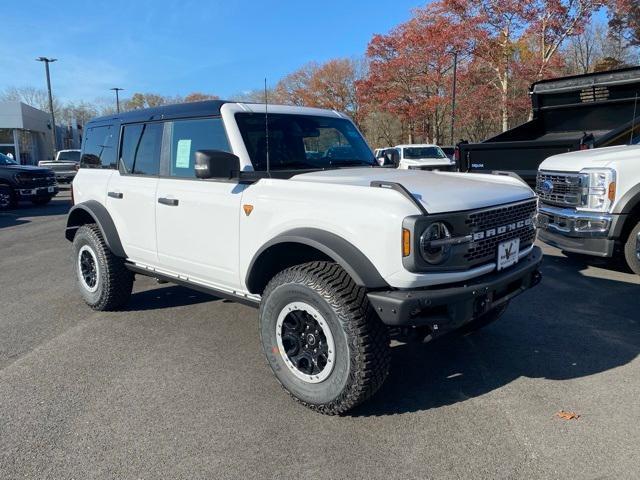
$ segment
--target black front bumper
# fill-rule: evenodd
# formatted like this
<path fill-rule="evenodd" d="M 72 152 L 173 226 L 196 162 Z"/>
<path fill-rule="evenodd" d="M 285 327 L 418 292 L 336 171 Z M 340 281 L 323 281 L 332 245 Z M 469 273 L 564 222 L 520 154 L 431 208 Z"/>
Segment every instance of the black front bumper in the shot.
<path fill-rule="evenodd" d="M 28 188 L 20 187 L 16 188 L 15 191 L 18 199 L 27 200 L 37 198 L 52 197 L 56 195 L 59 191 L 58 185 L 49 185 L 51 186 L 33 187 L 26 187 Z"/>
<path fill-rule="evenodd" d="M 542 250 L 534 246 L 532 252 L 512 267 L 504 271 L 496 272 L 454 286 L 450 285 L 444 288 L 434 288 L 410 290 L 377 291 L 368 293 L 369 300 L 384 324 L 391 326 L 428 326 L 439 333 L 456 329 L 490 310 L 503 304 L 524 291 L 536 285 L 542 279 L 538 269 L 542 259 Z"/>

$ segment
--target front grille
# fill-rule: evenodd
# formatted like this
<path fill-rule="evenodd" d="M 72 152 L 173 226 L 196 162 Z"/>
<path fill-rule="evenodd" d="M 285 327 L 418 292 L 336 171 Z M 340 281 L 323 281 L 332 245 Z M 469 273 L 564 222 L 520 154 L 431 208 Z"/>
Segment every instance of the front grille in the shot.
<path fill-rule="evenodd" d="M 549 204 L 564 206 L 576 206 L 580 204 L 582 192 L 582 187 L 578 174 L 568 174 L 544 172 L 539 172 L 536 179 L 536 192 L 541 200 Z"/>
<path fill-rule="evenodd" d="M 535 239 L 535 229 L 533 221 L 537 206 L 536 199 L 524 202 L 518 203 L 496 208 L 488 209 L 469 214 L 465 222 L 468 226 L 472 234 L 478 234 L 484 237 L 473 241 L 464 257 L 470 262 L 474 264 L 495 260 L 499 243 L 519 237 L 520 241 L 520 251 L 525 249 L 532 245 Z"/>
<path fill-rule="evenodd" d="M 51 186 L 55 185 L 56 181 L 54 174 L 31 173 L 24 173 L 19 175 L 19 184 L 20 188 L 34 188 Z"/>

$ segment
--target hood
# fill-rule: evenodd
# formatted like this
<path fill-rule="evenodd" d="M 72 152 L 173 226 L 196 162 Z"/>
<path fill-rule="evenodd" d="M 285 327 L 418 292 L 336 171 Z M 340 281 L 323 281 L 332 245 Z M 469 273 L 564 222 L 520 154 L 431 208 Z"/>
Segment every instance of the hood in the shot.
<path fill-rule="evenodd" d="M 26 165 L 2 165 L 0 168 L 9 170 L 17 172 L 16 173 L 20 172 L 41 173 L 48 173 L 53 174 L 53 171 L 51 169 L 34 166 Z"/>
<path fill-rule="evenodd" d="M 433 158 L 411 159 L 402 159 L 400 163 L 409 166 L 420 166 L 443 165 L 450 165 L 455 163 L 447 157 L 445 158 Z"/>
<path fill-rule="evenodd" d="M 348 168 L 301 174 L 290 178 L 294 181 L 347 185 L 372 188 L 370 183 L 375 180 L 400 183 L 417 199 L 421 202 L 429 213 L 438 213 L 469 210 L 518 201 L 534 197 L 533 192 L 527 185 L 511 177 L 485 174 L 422 171 L 418 170 L 404 170 L 381 168 Z"/>
<path fill-rule="evenodd" d="M 612 162 L 627 161 L 636 161 L 640 160 L 640 145 L 626 146 L 620 146 L 608 147 L 570 152 L 549 157 L 538 167 L 542 170 L 555 171 L 577 172 L 584 168 L 601 168 L 611 166 Z"/>

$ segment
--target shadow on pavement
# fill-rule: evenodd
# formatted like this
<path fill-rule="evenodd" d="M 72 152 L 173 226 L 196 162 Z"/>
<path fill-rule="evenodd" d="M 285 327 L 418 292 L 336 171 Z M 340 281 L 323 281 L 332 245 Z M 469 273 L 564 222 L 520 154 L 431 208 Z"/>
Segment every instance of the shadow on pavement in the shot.
<path fill-rule="evenodd" d="M 0 228 L 10 227 L 25 224 L 31 222 L 30 218 L 39 217 L 43 217 L 61 215 L 65 215 L 71 207 L 71 203 L 70 198 L 66 197 L 59 198 L 58 196 L 52 199 L 50 203 L 40 206 L 36 206 L 30 203 L 24 202 L 20 202 L 17 207 L 10 210 L 0 212 Z"/>
<path fill-rule="evenodd" d="M 180 286 L 171 284 L 168 284 L 164 287 L 141 291 L 131 295 L 131 299 L 124 310 L 129 311 L 139 311 L 154 310 L 172 307 L 176 307 L 220 300 L 220 298 Z"/>
<path fill-rule="evenodd" d="M 370 416 L 406 413 L 448 405 L 483 395 L 522 377 L 562 380 L 579 378 L 603 372 L 626 364 L 634 360 L 640 351 L 640 318 L 637 299 L 640 287 L 631 275 L 629 282 L 587 277 L 581 271 L 581 263 L 572 258 L 546 256 L 543 268 L 544 279 L 540 286 L 513 302 L 503 319 L 470 336 L 445 338 L 428 344 L 405 344 L 392 347 L 392 368 L 386 383 L 378 394 L 352 412 L 352 416 Z"/>

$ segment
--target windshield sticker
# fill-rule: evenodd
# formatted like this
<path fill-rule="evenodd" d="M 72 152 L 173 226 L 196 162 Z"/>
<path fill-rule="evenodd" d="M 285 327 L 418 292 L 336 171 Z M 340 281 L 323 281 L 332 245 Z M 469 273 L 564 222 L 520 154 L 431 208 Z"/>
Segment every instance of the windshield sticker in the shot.
<path fill-rule="evenodd" d="M 191 139 L 180 139 L 177 144 L 176 163 L 176 168 L 189 168 L 190 162 L 191 143 Z"/>

